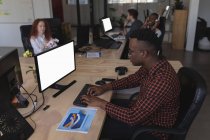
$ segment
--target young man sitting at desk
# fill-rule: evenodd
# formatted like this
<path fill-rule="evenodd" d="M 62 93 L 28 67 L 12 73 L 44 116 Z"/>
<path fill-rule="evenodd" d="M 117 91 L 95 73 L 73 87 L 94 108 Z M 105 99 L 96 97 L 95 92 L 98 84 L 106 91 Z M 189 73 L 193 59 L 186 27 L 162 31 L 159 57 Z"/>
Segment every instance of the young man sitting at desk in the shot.
<path fill-rule="evenodd" d="M 124 24 L 124 32 L 127 40 L 130 36 L 131 32 L 140 28 L 143 24 L 140 20 L 137 19 L 138 15 L 138 11 L 134 9 L 129 9 L 128 12 L 127 18 Z M 130 29 L 127 33 L 127 29 L 126 29 L 129 24 L 131 25 L 130 28 Z"/>
<path fill-rule="evenodd" d="M 129 46 L 130 50 L 130 60 L 133 65 L 137 66 L 141 66 L 139 70 L 133 74 L 121 79 L 115 81 L 111 83 L 100 86 L 92 86 L 89 90 L 88 95 L 82 96 L 81 100 L 91 106 L 95 106 L 105 110 L 108 116 L 107 117 L 102 131 L 101 138 L 108 138 L 120 140 L 125 140 L 130 139 L 136 127 L 145 126 L 158 126 L 167 128 L 171 128 L 175 123 L 177 117 L 179 106 L 179 101 L 180 85 L 176 73 L 173 68 L 166 59 L 158 55 L 158 51 L 159 49 L 157 43 L 158 39 L 154 32 L 149 29 L 141 29 L 133 32 L 130 37 L 130 42 Z M 102 94 L 109 90 L 118 90 L 130 88 L 134 87 L 140 87 L 140 91 L 137 96 L 136 100 L 133 100 L 127 104 L 124 103 L 120 105 L 115 103 L 108 102 L 95 96 L 97 96 Z M 141 135 L 140 139 L 145 140 L 168 140 L 168 135 L 161 133 L 153 132 L 155 133 Z"/>

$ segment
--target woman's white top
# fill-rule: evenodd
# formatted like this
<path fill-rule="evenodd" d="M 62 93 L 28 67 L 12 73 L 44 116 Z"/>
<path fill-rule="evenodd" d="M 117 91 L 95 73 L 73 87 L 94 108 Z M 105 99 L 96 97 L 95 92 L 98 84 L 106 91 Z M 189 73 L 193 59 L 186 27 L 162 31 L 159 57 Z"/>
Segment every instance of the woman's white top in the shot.
<path fill-rule="evenodd" d="M 44 35 L 40 35 L 42 36 L 37 36 L 36 38 L 32 37 L 30 38 L 30 42 L 33 48 L 34 54 L 37 54 L 42 52 L 50 48 L 58 46 L 57 45 L 57 43 L 55 43 L 59 41 L 56 39 L 51 38 L 50 41 L 48 41 L 46 40 Z"/>

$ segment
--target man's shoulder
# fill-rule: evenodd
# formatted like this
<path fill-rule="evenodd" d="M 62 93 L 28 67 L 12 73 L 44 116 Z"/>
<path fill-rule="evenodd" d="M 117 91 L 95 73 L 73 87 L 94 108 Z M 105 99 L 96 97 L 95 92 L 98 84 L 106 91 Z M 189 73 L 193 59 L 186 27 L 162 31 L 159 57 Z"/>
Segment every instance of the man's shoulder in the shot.
<path fill-rule="evenodd" d="M 144 24 L 143 23 L 141 20 L 135 20 L 134 24 L 135 22 L 135 24 L 140 26 Z"/>
<path fill-rule="evenodd" d="M 140 29 L 140 27 L 144 24 L 139 20 L 135 20 L 131 26 L 131 30 L 135 30 Z"/>
<path fill-rule="evenodd" d="M 162 80 L 166 80 L 172 78 L 177 78 L 177 75 L 174 69 L 170 63 L 166 60 L 164 60 L 164 63 L 160 69 L 158 73 L 158 74 L 161 78 Z"/>

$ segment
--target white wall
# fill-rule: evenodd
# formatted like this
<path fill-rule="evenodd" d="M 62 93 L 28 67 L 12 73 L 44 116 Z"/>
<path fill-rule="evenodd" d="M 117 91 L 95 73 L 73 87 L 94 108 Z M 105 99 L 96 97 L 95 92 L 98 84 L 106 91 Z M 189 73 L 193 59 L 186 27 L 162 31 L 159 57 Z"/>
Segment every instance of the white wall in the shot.
<path fill-rule="evenodd" d="M 207 22 L 207 26 L 210 27 L 210 15 L 209 17 L 210 10 L 209 5 L 210 7 L 210 0 L 200 0 L 199 9 L 199 11 L 198 16 L 206 20 Z"/>
<path fill-rule="evenodd" d="M 0 22 L 0 47 L 23 47 L 21 40 L 20 31 L 20 25 L 33 24 L 30 22 L 28 23 L 13 23 L 1 24 Z M 32 19 L 41 18 L 48 18 L 52 17 L 52 11 L 51 0 L 32 0 L 33 4 L 33 9 L 32 9 L 34 13 L 34 17 L 32 17 Z M 27 12 L 26 10 L 25 12 Z"/>

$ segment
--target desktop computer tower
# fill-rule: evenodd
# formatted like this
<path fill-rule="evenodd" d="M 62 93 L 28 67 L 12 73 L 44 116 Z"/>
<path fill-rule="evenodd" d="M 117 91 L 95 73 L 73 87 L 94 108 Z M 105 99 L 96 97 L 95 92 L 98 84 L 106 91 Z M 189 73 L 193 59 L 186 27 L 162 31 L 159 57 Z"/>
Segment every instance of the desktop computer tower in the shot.
<path fill-rule="evenodd" d="M 13 107 L 11 103 L 7 100 L 0 99 L 1 100 L 0 105 L 0 140 L 27 140 L 31 135 L 34 131 L 34 130 L 30 125 L 17 110 Z"/>

